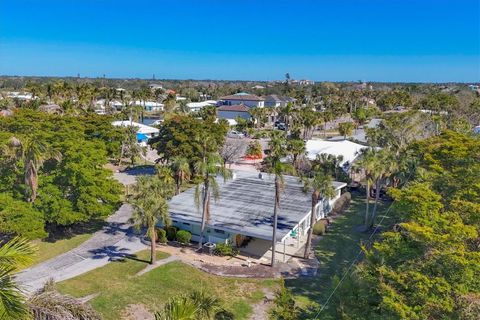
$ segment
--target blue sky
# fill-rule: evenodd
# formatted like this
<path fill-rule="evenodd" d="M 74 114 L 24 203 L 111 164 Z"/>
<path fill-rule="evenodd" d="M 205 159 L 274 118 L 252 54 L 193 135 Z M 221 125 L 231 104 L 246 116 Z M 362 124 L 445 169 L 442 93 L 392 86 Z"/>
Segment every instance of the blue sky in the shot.
<path fill-rule="evenodd" d="M 0 0 L 0 74 L 19 75 L 92 76 L 151 78 L 154 73 L 157 78 L 194 79 L 252 79 L 263 80 L 282 79 L 287 71 L 294 78 L 337 81 L 363 80 L 372 81 L 418 81 L 429 82 L 460 81 L 469 82 L 480 81 L 480 5 L 478 0 L 328 0 L 222 0 L 137 0 L 133 1 L 113 0 Z"/>

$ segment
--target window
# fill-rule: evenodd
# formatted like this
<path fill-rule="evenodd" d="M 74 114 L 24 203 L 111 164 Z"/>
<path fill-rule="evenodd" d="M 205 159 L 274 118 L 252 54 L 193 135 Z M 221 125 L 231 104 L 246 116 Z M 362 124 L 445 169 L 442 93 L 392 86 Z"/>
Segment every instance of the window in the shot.
<path fill-rule="evenodd" d="M 190 226 L 190 223 L 183 222 L 183 226 L 184 225 Z"/>
<path fill-rule="evenodd" d="M 221 234 L 225 234 L 225 231 L 224 230 L 214 229 L 214 232 Z"/>

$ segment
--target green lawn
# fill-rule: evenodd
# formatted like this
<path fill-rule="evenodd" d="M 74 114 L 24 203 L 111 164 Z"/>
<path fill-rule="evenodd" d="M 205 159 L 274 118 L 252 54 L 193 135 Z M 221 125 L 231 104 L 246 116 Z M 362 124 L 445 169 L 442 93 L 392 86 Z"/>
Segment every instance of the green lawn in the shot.
<path fill-rule="evenodd" d="M 38 250 L 32 265 L 34 265 L 52 258 L 63 253 L 67 252 L 72 249 L 78 246 L 90 238 L 92 234 L 80 234 L 67 239 L 58 240 L 54 242 L 40 241 L 33 241 Z"/>
<path fill-rule="evenodd" d="M 225 307 L 234 313 L 237 319 L 246 319 L 252 311 L 251 304 L 261 301 L 263 296 L 261 289 L 265 286 L 273 286 L 277 283 L 272 280 L 240 279 L 225 278 L 211 275 L 179 262 L 172 262 L 157 268 L 141 276 L 134 276 L 147 265 L 142 259 L 148 259 L 148 251 L 138 253 L 138 260 L 127 259 L 122 262 L 113 262 L 103 267 L 66 281 L 59 283 L 58 287 L 61 292 L 70 294 L 76 297 L 81 297 L 92 294 L 99 294 L 90 301 L 93 307 L 101 313 L 105 319 L 118 319 L 128 304 L 143 304 L 152 311 L 159 310 L 170 297 L 189 292 L 194 289 L 205 290 L 221 299 Z M 159 253 L 159 258 L 165 258 L 165 254 Z"/>
<path fill-rule="evenodd" d="M 104 225 L 104 221 L 100 220 L 98 221 L 94 221 L 80 226 L 80 224 L 73 229 L 68 231 L 64 230 L 59 231 L 57 235 L 52 235 L 52 239 L 40 240 L 35 240 L 31 242 L 36 246 L 37 250 L 33 261 L 21 269 L 24 269 L 45 261 L 71 250 L 75 248 L 87 240 L 91 238 L 94 233 L 100 229 Z"/>
<path fill-rule="evenodd" d="M 292 289 L 299 304 L 306 313 L 305 317 L 308 318 L 308 309 L 314 310 L 326 300 L 332 289 L 332 280 L 335 275 L 342 275 L 344 270 L 349 266 L 352 261 L 357 255 L 360 249 L 360 244 L 362 240 L 366 240 L 371 234 L 358 231 L 358 226 L 363 225 L 365 210 L 365 202 L 364 198 L 354 194 L 350 208 L 342 215 L 336 218 L 331 228 L 325 236 L 320 241 L 315 249 L 316 255 L 320 262 L 320 266 L 316 277 L 312 278 L 286 280 L 286 286 Z M 377 221 L 381 218 L 389 203 L 380 203 Z M 387 225 L 391 223 L 391 219 L 385 218 L 382 225 Z"/>

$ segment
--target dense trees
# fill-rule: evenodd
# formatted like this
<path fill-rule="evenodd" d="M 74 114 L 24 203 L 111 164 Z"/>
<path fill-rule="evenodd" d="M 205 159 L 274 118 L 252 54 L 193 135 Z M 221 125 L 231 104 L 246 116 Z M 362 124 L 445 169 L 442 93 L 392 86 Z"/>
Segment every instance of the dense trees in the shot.
<path fill-rule="evenodd" d="M 478 233 L 480 229 L 480 190 L 478 184 L 480 176 L 480 142 L 475 138 L 453 132 L 446 132 L 439 136 L 430 138 L 411 146 L 420 158 L 420 167 L 414 179 L 402 190 L 392 190 L 392 195 L 395 199 L 394 208 L 394 216 L 397 222 L 393 229 L 382 233 L 380 241 L 364 249 L 365 258 L 357 267 L 357 269 L 340 288 L 336 295 L 336 318 L 352 319 L 476 319 L 480 310 L 480 255 L 478 247 Z"/>
<path fill-rule="evenodd" d="M 65 226 L 92 219 L 105 217 L 113 211 L 118 204 L 120 187 L 112 178 L 112 172 L 103 168 L 109 158 L 118 155 L 119 144 L 117 140 L 120 133 L 108 122 L 111 120 L 96 116 L 80 117 L 58 116 L 24 110 L 16 112 L 12 117 L 0 118 L 0 143 L 2 147 L 0 155 L 0 225 L 3 233 L 23 235 L 30 238 L 46 236 L 45 231 L 52 231 L 59 226 Z"/>

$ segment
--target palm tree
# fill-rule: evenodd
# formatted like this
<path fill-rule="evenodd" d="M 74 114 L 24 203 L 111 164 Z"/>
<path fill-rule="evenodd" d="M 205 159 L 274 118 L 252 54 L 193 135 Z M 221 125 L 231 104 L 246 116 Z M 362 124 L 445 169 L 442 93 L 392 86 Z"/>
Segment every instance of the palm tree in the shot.
<path fill-rule="evenodd" d="M 96 320 L 100 320 L 101 316 L 87 303 L 73 297 L 59 293 L 53 280 L 49 280 L 42 289 L 38 291 L 28 300 L 27 304 L 31 311 L 35 320 L 50 320 L 73 319 Z"/>
<path fill-rule="evenodd" d="M 216 152 L 204 152 L 203 158 L 195 166 L 195 170 L 201 177 L 202 183 L 197 185 L 195 191 L 195 202 L 198 208 L 202 204 L 202 214 L 201 233 L 199 241 L 199 249 L 201 249 L 203 244 L 202 242 L 207 221 L 210 219 L 210 202 L 212 194 L 215 201 L 219 199 L 219 186 L 216 179 L 217 175 L 221 175 L 225 180 L 231 177 L 231 171 L 223 166 L 223 162 L 221 156 Z M 206 145 L 208 144 L 207 139 L 205 141 L 204 150 L 206 150 Z"/>
<path fill-rule="evenodd" d="M 369 226 L 369 206 L 370 190 L 370 186 L 374 178 L 375 171 L 378 164 L 377 157 L 377 153 L 376 149 L 372 148 L 366 148 L 361 150 L 360 154 L 360 158 L 355 164 L 356 169 L 363 169 L 365 174 L 366 184 L 366 210 L 364 223 L 367 230 Z"/>
<path fill-rule="evenodd" d="M 133 196 L 128 200 L 134 208 L 134 213 L 132 219 L 136 228 L 146 227 L 148 236 L 150 237 L 151 245 L 151 255 L 150 264 L 153 264 L 156 260 L 156 252 L 155 248 L 156 244 L 156 232 L 155 227 L 159 221 L 160 222 L 167 226 L 170 224 L 170 218 L 168 212 L 168 208 L 167 199 L 170 194 L 171 186 L 167 186 L 157 176 L 142 176 L 138 177 Z"/>
<path fill-rule="evenodd" d="M 8 141 L 6 151 L 9 156 L 24 163 L 24 180 L 29 189 L 26 197 L 28 202 L 33 202 L 36 200 L 38 187 L 38 173 L 45 161 L 51 159 L 60 161 L 61 157 L 61 154 L 49 147 L 41 141 L 30 137 L 26 137 L 21 140 L 15 137 L 13 137 Z"/>
<path fill-rule="evenodd" d="M 32 261 L 35 249 L 27 239 L 17 237 L 4 244 L 0 247 L 0 319 L 22 319 L 30 314 L 24 299 L 16 283 L 12 278 L 13 274 L 19 267 L 27 264 Z"/>
<path fill-rule="evenodd" d="M 162 311 L 155 314 L 155 320 L 205 320 L 218 318 L 215 316 L 223 311 L 217 298 L 208 295 L 203 292 L 198 291 L 194 291 L 190 294 L 172 298 L 169 300 Z"/>
<path fill-rule="evenodd" d="M 273 221 L 272 244 L 272 249 L 271 266 L 275 267 L 276 241 L 277 243 L 276 235 L 278 219 L 278 212 L 280 205 L 280 195 L 284 187 L 284 173 L 293 173 L 295 170 L 290 164 L 284 163 L 280 160 L 286 156 L 286 142 L 284 134 L 274 131 L 271 136 L 271 139 L 269 143 L 269 147 L 270 151 L 269 156 L 265 158 L 264 167 L 266 172 L 274 175 L 275 194 L 274 203 Z"/>
<path fill-rule="evenodd" d="M 309 258 L 314 225 L 316 222 L 317 217 L 316 216 L 315 210 L 320 200 L 327 201 L 335 196 L 335 190 L 332 185 L 332 179 L 330 175 L 326 174 L 320 170 L 316 170 L 313 175 L 313 177 L 309 179 L 307 178 L 304 185 L 304 191 L 312 190 L 311 210 L 311 214 L 310 227 L 308 233 L 304 256 L 305 259 Z"/>
<path fill-rule="evenodd" d="M 176 188 L 175 193 L 177 196 L 180 192 L 180 189 L 182 185 L 190 180 L 191 173 L 190 166 L 186 158 L 180 157 L 174 157 L 171 162 L 170 167 L 173 172 Z"/>
<path fill-rule="evenodd" d="M 377 152 L 377 160 L 376 165 L 372 173 L 373 180 L 375 184 L 375 200 L 373 210 L 371 215 L 370 224 L 369 226 L 372 227 L 374 223 L 377 214 L 377 210 L 381 188 L 383 183 L 398 170 L 398 164 L 397 160 L 392 152 L 388 149 L 383 149 Z"/>

